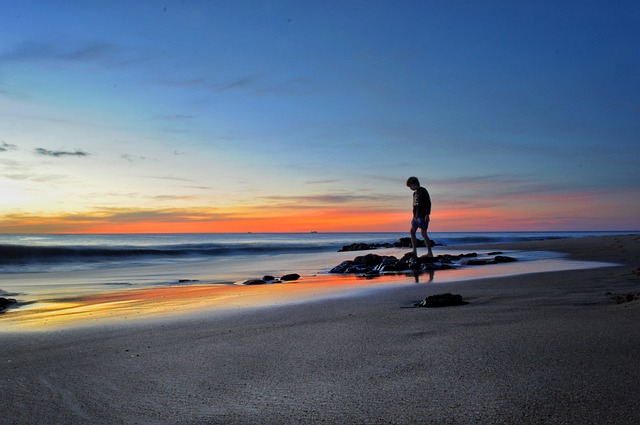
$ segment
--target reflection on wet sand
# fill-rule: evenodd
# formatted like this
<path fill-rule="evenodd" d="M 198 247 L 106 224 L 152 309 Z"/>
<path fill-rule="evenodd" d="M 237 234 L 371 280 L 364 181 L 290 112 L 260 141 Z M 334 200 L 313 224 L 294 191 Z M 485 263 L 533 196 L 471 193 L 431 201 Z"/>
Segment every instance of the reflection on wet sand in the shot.
<path fill-rule="evenodd" d="M 1 318 L 4 330 L 15 328 L 36 330 L 42 328 L 99 323 L 109 321 L 133 321 L 143 319 L 155 319 L 195 313 L 213 314 L 234 311 L 247 308 L 274 306 L 299 301 L 320 299 L 329 296 L 345 295 L 354 291 L 393 284 L 406 283 L 406 279 L 399 276 L 381 278 L 363 285 L 363 279 L 356 276 L 309 276 L 295 283 L 271 284 L 256 286 L 218 285 L 179 285 L 114 292 L 99 294 L 43 300 L 13 311 Z"/>
<path fill-rule="evenodd" d="M 113 292 L 87 295 L 75 297 L 53 298 L 30 303 L 10 311 L 1 318 L 2 330 L 21 329 L 37 330 L 63 326 L 92 325 L 110 322 L 130 322 L 139 320 L 168 318 L 196 313 L 212 315 L 231 312 L 249 308 L 276 306 L 291 303 L 346 296 L 377 288 L 418 283 L 436 284 L 475 279 L 523 274 L 611 266 L 607 263 L 547 259 L 536 261 L 528 261 L 479 267 L 465 267 L 451 270 L 418 272 L 403 274 L 382 275 L 374 278 L 366 278 L 355 275 L 321 275 L 306 276 L 293 283 L 268 284 L 255 286 L 241 286 L 229 284 L 211 284 L 173 285 L 139 289 L 129 289 Z"/>

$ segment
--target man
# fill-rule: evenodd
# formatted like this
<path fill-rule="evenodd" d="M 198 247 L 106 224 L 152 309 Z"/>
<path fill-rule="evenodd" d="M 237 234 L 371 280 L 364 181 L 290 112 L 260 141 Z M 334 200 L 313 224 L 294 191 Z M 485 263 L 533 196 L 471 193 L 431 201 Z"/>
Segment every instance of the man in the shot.
<path fill-rule="evenodd" d="M 414 177 L 410 177 L 407 181 L 406 185 L 413 191 L 413 216 L 410 233 L 413 253 L 417 258 L 417 243 L 416 232 L 419 227 L 428 250 L 427 255 L 433 258 L 433 254 L 430 241 L 427 234 L 427 231 L 430 219 L 431 207 L 431 201 L 430 196 L 426 188 L 420 186 L 418 178 Z"/>

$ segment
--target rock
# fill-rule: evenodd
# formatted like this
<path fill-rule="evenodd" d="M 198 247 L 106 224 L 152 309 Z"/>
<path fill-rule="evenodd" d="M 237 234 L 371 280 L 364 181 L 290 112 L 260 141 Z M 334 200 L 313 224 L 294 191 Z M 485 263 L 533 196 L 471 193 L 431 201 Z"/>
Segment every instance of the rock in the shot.
<path fill-rule="evenodd" d="M 398 272 L 410 270 L 410 267 L 408 263 L 404 261 L 400 260 L 399 260 L 392 266 L 384 266 L 389 268 L 389 271 L 396 271 Z"/>
<path fill-rule="evenodd" d="M 354 243 L 351 243 L 353 244 L 347 245 L 342 247 L 338 252 L 355 251 L 367 250 L 371 250 L 379 248 L 382 245 L 378 244 Z"/>
<path fill-rule="evenodd" d="M 188 283 L 199 282 L 199 280 L 185 279 L 181 279 L 177 281 L 179 282 L 177 283 Z"/>
<path fill-rule="evenodd" d="M 409 237 L 404 237 L 399 239 L 399 241 L 394 244 L 394 247 L 403 248 L 411 248 L 412 246 L 411 238 Z M 426 247 L 425 241 L 421 239 L 417 239 L 417 243 L 418 247 Z"/>
<path fill-rule="evenodd" d="M 418 257 L 412 256 L 407 262 L 407 264 L 410 270 L 418 270 L 421 268 L 421 264 Z"/>
<path fill-rule="evenodd" d="M 468 260 L 466 264 L 471 266 L 475 266 L 491 264 L 492 262 L 492 260 L 474 259 L 470 260 Z"/>
<path fill-rule="evenodd" d="M 358 251 L 365 250 L 374 250 L 380 248 L 412 248 L 411 237 L 404 237 L 393 243 L 384 242 L 386 243 L 352 243 L 352 244 L 343 246 L 338 252 Z M 425 241 L 419 238 L 418 237 L 417 242 L 418 247 L 426 247 Z M 431 239 L 431 246 L 441 246 L 443 245 L 437 244 Z"/>
<path fill-rule="evenodd" d="M 263 276 L 262 280 L 267 281 L 274 281 L 277 279 L 273 276 L 269 275 L 264 275 L 266 276 Z"/>
<path fill-rule="evenodd" d="M 457 255 L 445 254 L 432 257 L 425 255 L 417 257 L 411 252 L 407 252 L 400 260 L 393 256 L 383 256 L 372 253 L 356 257 L 352 260 L 344 261 L 330 270 L 330 273 L 347 274 L 366 274 L 372 272 L 406 272 L 410 271 L 417 272 L 432 272 L 436 270 L 443 270 L 455 268 L 461 265 L 467 265 L 472 266 L 503 263 L 517 261 L 515 258 L 503 256 L 497 256 L 492 259 L 479 259 L 476 252 Z"/>
<path fill-rule="evenodd" d="M 431 257 L 429 261 L 430 262 L 432 263 L 437 262 L 441 262 L 447 264 L 449 264 L 460 261 L 462 257 L 461 256 L 445 254 L 437 257 Z"/>
<path fill-rule="evenodd" d="M 346 273 L 346 272 L 353 263 L 353 261 L 347 260 L 332 268 L 329 272 L 330 273 Z"/>
<path fill-rule="evenodd" d="M 292 273 L 294 274 L 287 274 L 281 277 L 280 280 L 283 281 L 295 281 L 299 279 L 300 277 L 300 275 L 296 273 Z"/>
<path fill-rule="evenodd" d="M 495 256 L 493 260 L 494 263 L 501 263 L 514 262 L 518 260 L 512 257 L 506 256 L 497 255 L 499 256 Z"/>
<path fill-rule="evenodd" d="M 400 261 L 404 261 L 407 262 L 411 260 L 416 258 L 416 256 L 411 252 L 409 252 L 404 254 Z"/>
<path fill-rule="evenodd" d="M 451 306 L 465 305 L 469 303 L 463 300 L 461 295 L 457 294 L 446 293 L 440 294 L 429 296 L 422 301 L 416 306 L 423 307 L 427 307 L 434 308 Z"/>
<path fill-rule="evenodd" d="M 435 257 L 433 256 L 424 255 L 418 258 L 418 262 L 422 264 L 426 263 L 431 264 L 438 262 L 443 262 L 442 257 L 438 256 Z"/>
<path fill-rule="evenodd" d="M 489 256 L 499 255 L 503 254 L 503 252 L 497 251 L 495 252 L 490 252 L 486 254 Z"/>
<path fill-rule="evenodd" d="M 383 258 L 382 256 L 375 254 L 368 254 L 366 255 L 357 257 L 353 260 L 355 264 L 362 265 L 369 267 L 374 267 L 381 263 Z"/>
<path fill-rule="evenodd" d="M 375 266 L 373 271 L 380 273 L 381 272 L 394 272 L 408 270 L 409 268 L 407 264 L 401 261 L 398 261 L 396 257 L 392 256 L 385 256 L 378 265 Z"/>
<path fill-rule="evenodd" d="M 14 299 L 6 298 L 4 297 L 0 297 L 0 311 L 1 311 L 15 304 L 17 304 L 17 301 Z"/>
<path fill-rule="evenodd" d="M 371 249 L 369 245 L 368 244 L 358 243 L 351 243 L 353 244 L 343 246 L 342 248 L 337 251 L 340 252 L 346 252 L 351 251 L 366 250 Z"/>
<path fill-rule="evenodd" d="M 347 274 L 352 274 L 365 273 L 371 270 L 373 268 L 362 265 L 352 265 L 344 272 Z"/>
<path fill-rule="evenodd" d="M 248 285 L 246 286 L 253 285 L 259 285 L 266 284 L 266 281 L 262 279 L 251 279 L 244 282 L 243 281 L 243 285 Z"/>
<path fill-rule="evenodd" d="M 618 304 L 626 303 L 638 300 L 640 300 L 640 293 L 628 293 L 624 294 L 615 294 L 614 298 Z"/>

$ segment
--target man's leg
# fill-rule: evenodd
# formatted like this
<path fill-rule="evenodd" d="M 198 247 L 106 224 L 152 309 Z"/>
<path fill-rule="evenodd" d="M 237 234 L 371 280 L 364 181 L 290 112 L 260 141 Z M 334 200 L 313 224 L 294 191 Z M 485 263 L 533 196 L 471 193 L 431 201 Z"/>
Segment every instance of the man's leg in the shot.
<path fill-rule="evenodd" d="M 417 239 L 416 235 L 417 227 L 414 227 L 412 226 L 410 233 L 412 245 L 412 251 L 415 257 L 416 255 L 417 257 Z"/>
<path fill-rule="evenodd" d="M 425 228 L 421 228 L 421 232 L 424 240 L 428 250 L 427 256 L 433 257 L 433 254 L 431 246 L 431 242 L 429 238 L 428 239 L 427 231 Z M 415 236 L 415 231 L 414 234 Z"/>

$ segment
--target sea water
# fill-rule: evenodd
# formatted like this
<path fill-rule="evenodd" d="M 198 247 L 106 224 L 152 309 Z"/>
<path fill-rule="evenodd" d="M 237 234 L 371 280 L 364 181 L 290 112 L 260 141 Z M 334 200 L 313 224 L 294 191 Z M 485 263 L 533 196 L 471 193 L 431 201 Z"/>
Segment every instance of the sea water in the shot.
<path fill-rule="evenodd" d="M 259 278 L 265 275 L 281 276 L 288 273 L 297 273 L 304 276 L 327 273 L 334 266 L 363 252 L 338 252 L 342 247 L 356 242 L 371 244 L 392 243 L 408 235 L 404 233 L 312 233 L 217 234 L 195 234 L 37 235 L 0 235 L 0 296 L 19 295 L 23 299 L 80 295 L 163 285 L 188 284 L 229 284 L 246 279 Z M 620 234 L 620 232 L 501 232 L 474 233 L 434 232 L 429 235 L 439 245 L 435 249 L 435 254 L 460 253 L 460 245 L 524 241 Z M 558 253 L 513 253 L 520 260 L 525 260 L 537 271 L 543 264 L 549 271 L 558 269 Z M 434 280 L 443 282 L 476 276 L 468 271 L 437 271 Z M 495 274 L 512 273 L 509 265 L 474 267 L 479 277 Z M 401 256 L 408 248 L 376 249 L 377 254 Z M 565 263 L 563 267 L 576 268 Z"/>

